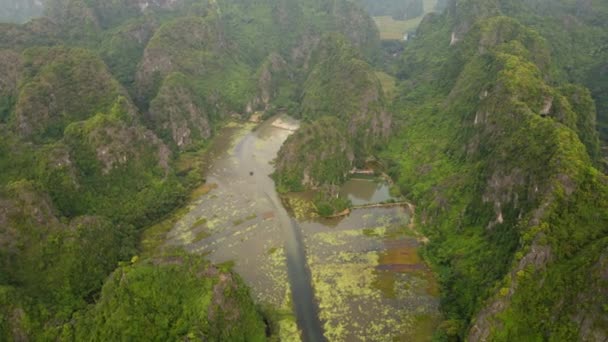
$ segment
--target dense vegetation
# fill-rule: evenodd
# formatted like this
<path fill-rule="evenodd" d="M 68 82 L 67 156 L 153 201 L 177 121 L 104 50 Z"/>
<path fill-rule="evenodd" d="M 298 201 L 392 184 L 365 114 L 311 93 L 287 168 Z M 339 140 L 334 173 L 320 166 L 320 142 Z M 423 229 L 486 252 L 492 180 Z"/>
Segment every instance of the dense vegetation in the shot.
<path fill-rule="evenodd" d="M 297 190 L 308 186 L 331 193 L 346 177 L 355 160 L 380 159 L 395 180 L 399 191 L 418 205 L 418 223 L 431 240 L 424 252 L 434 266 L 441 280 L 444 321 L 435 337 L 440 340 L 473 340 L 519 341 L 542 340 L 605 340 L 607 281 L 600 271 L 606 267 L 608 223 L 606 177 L 599 169 L 602 158 L 598 136 L 605 122 L 603 70 L 608 59 L 605 54 L 607 7 L 599 2 L 495 1 L 453 1 L 442 15 L 427 15 L 414 40 L 407 43 L 395 72 L 400 80 L 397 100 L 387 107 L 393 113 L 392 138 L 378 149 L 361 149 L 356 140 L 362 134 L 348 135 L 349 130 L 340 125 L 344 118 L 357 112 L 360 96 L 347 97 L 336 83 L 355 87 L 360 81 L 347 52 L 323 56 L 339 67 L 324 69 L 317 83 L 312 72 L 307 80 L 301 107 L 304 118 L 312 121 L 287 141 L 279 156 L 277 178 L 280 190 Z M 348 82 L 342 82 L 340 70 L 349 70 Z M 357 94 L 356 87 L 345 94 Z"/>
<path fill-rule="evenodd" d="M 598 270 L 605 266 L 608 211 L 605 176 L 595 168 L 600 158 L 595 120 L 596 111 L 590 91 L 581 86 L 567 83 L 578 80 L 563 74 L 569 67 L 564 60 L 568 51 L 558 50 L 550 33 L 521 23 L 511 17 L 525 17 L 534 12 L 522 4 L 520 10 L 512 7 L 516 2 L 498 1 L 493 3 L 466 1 L 449 8 L 446 13 L 427 17 L 418 32 L 419 37 L 406 46 L 401 65 L 402 95 L 395 106 L 401 114 L 396 116 L 401 128 L 383 154 L 402 193 L 416 202 L 420 211 L 419 222 L 431 240 L 425 251 L 439 273 L 442 288 L 442 305 L 446 318 L 437 337 L 503 341 L 524 340 L 601 340 L 607 326 L 605 307 L 607 285 Z M 537 15 L 536 24 L 556 20 L 561 10 L 574 16 L 576 8 L 563 4 L 547 9 L 556 17 Z M 580 62 L 579 71 L 591 67 Z M 601 14 L 601 4 L 595 10 Z"/>
<path fill-rule="evenodd" d="M 247 290 L 236 275 L 230 273 L 226 270 L 209 265 L 202 257 L 178 254 L 156 259 L 122 266 L 114 272 L 104 285 L 99 302 L 94 308 L 77 317 L 73 330 L 64 330 L 62 338 L 80 340 L 148 340 L 161 341 L 187 339 L 222 341 L 262 341 L 266 339 L 264 323 Z"/>
<path fill-rule="evenodd" d="M 386 142 L 392 128 L 392 115 L 386 109 L 386 99 L 380 82 L 370 64 L 364 61 L 353 46 L 341 35 L 327 35 L 321 40 L 311 58 L 314 65 L 303 85 L 301 100 L 296 115 L 302 118 L 307 124 L 287 140 L 279 153 L 277 160 L 275 177 L 280 192 L 297 191 L 307 187 L 317 188 L 322 187 L 329 192 L 336 193 L 337 187 L 345 181 L 349 172 L 354 166 L 363 164 L 366 158 Z"/>
<path fill-rule="evenodd" d="M 141 230 L 172 212 L 203 179 L 199 163 L 184 162 L 188 152 L 204 149 L 218 127 L 232 117 L 246 117 L 257 110 L 294 109 L 302 90 L 297 80 L 304 80 L 317 63 L 310 54 L 326 32 L 338 32 L 368 60 L 375 60 L 379 43 L 373 21 L 360 8 L 347 1 L 205 1 L 122 1 L 48 0 L 43 17 L 22 24 L 0 24 L 0 170 L 0 328 L 0 339 L 66 340 L 179 339 L 236 340 L 265 340 L 267 327 L 241 280 L 226 267 L 217 269 L 200 258 L 173 251 L 150 253 L 139 261 L 138 241 Z"/>
<path fill-rule="evenodd" d="M 210 265 L 204 258 L 173 250 L 137 256 L 140 232 L 184 202 L 187 193 L 203 180 L 202 170 L 179 161 L 189 152 L 204 149 L 210 137 L 231 117 L 243 118 L 260 109 L 268 114 L 284 109 L 302 120 L 302 128 L 288 139 L 277 157 L 275 178 L 280 192 L 320 189 L 315 202 L 320 213 L 326 217 L 349 206 L 335 195 L 351 169 L 372 160 L 385 166 L 399 192 L 416 203 L 418 226 L 431 239 L 423 251 L 441 280 L 443 320 L 436 340 L 536 341 L 605 340 L 607 331 L 608 189 L 601 146 L 608 142 L 608 5 L 603 1 L 485 0 L 439 1 L 445 13 L 428 15 L 402 52 L 396 41 L 384 55 L 372 19 L 352 1 L 225 0 L 134 1 L 48 0 L 45 16 L 22 25 L 0 24 L 0 196 L 0 340 L 115 340 L 140 338 L 147 340 L 265 340 L 268 326 L 239 278 L 229 268 Z M 407 18 L 420 1 L 366 1 L 369 10 Z M 387 85 L 392 78 L 375 70 L 379 64 L 400 81 L 396 91 Z M 396 66 L 381 58 L 398 53 Z"/>

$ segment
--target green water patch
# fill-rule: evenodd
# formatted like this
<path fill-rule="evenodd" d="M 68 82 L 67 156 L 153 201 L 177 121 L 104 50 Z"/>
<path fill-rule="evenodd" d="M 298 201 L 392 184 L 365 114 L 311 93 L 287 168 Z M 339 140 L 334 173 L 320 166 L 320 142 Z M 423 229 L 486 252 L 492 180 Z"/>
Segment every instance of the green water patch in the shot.
<path fill-rule="evenodd" d="M 294 193 L 290 193 L 282 195 L 281 198 L 283 206 L 287 209 L 291 216 L 299 220 L 313 219 L 319 217 L 317 210 L 313 201 L 314 197 L 314 191 L 308 191 L 306 192 Z"/>
<path fill-rule="evenodd" d="M 348 215 L 353 207 L 370 205 L 375 204 L 385 204 L 398 202 L 401 198 L 393 196 L 393 192 L 391 187 L 386 179 L 373 175 L 363 175 L 354 176 L 343 184 L 338 193 L 338 196 L 331 196 L 321 191 L 309 190 L 301 192 L 283 194 L 281 197 L 284 207 L 289 211 L 290 215 L 299 220 L 314 220 L 320 217 L 330 218 L 341 217 Z M 327 219 L 326 224 L 330 225 L 334 222 Z"/>
<path fill-rule="evenodd" d="M 322 220 L 301 222 L 302 231 L 304 235 L 309 267 L 311 271 L 316 299 L 319 303 L 320 317 L 324 324 L 325 337 L 331 341 L 429 341 L 439 321 L 439 303 L 435 278 L 418 253 L 419 243 L 408 228 L 411 214 L 407 208 L 397 207 L 354 210 L 351 215 L 327 226 Z"/>
<path fill-rule="evenodd" d="M 377 203 L 383 203 L 395 198 L 391 197 L 390 186 L 385 182 L 374 178 L 366 179 L 357 177 L 349 180 L 343 185 L 340 191 L 340 196 L 351 201 L 353 205 L 363 205 Z"/>
<path fill-rule="evenodd" d="M 196 243 L 203 240 L 208 238 L 211 236 L 209 232 L 204 228 L 198 228 L 198 231 L 195 231 L 195 234 L 193 239 L 193 243 Z"/>

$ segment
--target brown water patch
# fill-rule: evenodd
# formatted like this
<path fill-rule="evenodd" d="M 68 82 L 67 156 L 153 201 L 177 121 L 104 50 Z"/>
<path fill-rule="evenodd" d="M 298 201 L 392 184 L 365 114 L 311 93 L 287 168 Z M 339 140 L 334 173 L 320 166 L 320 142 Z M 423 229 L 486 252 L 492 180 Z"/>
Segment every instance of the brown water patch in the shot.
<path fill-rule="evenodd" d="M 406 264 L 382 264 L 384 265 L 380 265 L 376 266 L 376 270 L 381 271 L 388 271 L 398 273 L 405 273 L 424 270 L 426 269 L 425 265 L 419 264 L 410 265 Z"/>
<path fill-rule="evenodd" d="M 217 184 L 213 184 L 205 183 L 193 190 L 190 196 L 191 200 L 194 200 L 199 198 L 207 194 L 213 190 L 217 188 Z"/>
<path fill-rule="evenodd" d="M 417 249 L 418 243 L 413 239 L 400 239 L 398 240 L 385 240 L 384 244 L 387 248 L 379 254 L 378 264 L 375 268 L 377 278 L 373 285 L 379 290 L 388 298 L 396 298 L 395 286 L 397 278 L 396 273 L 407 273 L 418 272 L 426 269 L 426 265 L 423 263 L 418 254 Z"/>
<path fill-rule="evenodd" d="M 203 227 L 204 228 L 199 228 L 198 231 L 195 231 L 195 236 L 193 240 L 193 243 L 196 243 L 205 239 L 206 239 L 212 235 Z"/>
<path fill-rule="evenodd" d="M 326 337 L 331 341 L 417 341 L 412 339 L 402 339 L 405 334 L 409 337 L 419 334 L 432 337 L 434 328 L 419 330 L 416 316 L 427 315 L 433 317 L 438 315 L 438 298 L 429 294 L 428 287 L 435 283 L 432 274 L 418 253 L 419 243 L 408 228 L 411 216 L 410 207 L 398 207 L 355 209 L 349 216 L 329 224 L 321 218 L 300 223 L 304 235 L 316 296 L 319 301 L 321 319 L 324 323 Z"/>
<path fill-rule="evenodd" d="M 380 254 L 379 262 L 380 266 L 387 265 L 396 266 L 400 265 L 404 266 L 423 265 L 418 255 L 416 248 L 405 245 L 394 248 L 389 248 L 385 251 Z"/>
<path fill-rule="evenodd" d="M 441 321 L 440 315 L 420 315 L 416 317 L 411 332 L 402 335 L 394 339 L 395 342 L 429 342 L 433 340 L 433 335 Z"/>
<path fill-rule="evenodd" d="M 422 272 L 422 275 L 427 282 L 426 291 L 427 294 L 433 297 L 434 297 L 438 298 L 440 294 L 440 289 L 439 284 L 434 274 L 428 268 Z"/>
<path fill-rule="evenodd" d="M 276 215 L 273 211 L 268 211 L 270 212 L 266 212 L 262 213 L 262 218 L 263 220 L 267 220 L 274 219 Z"/>

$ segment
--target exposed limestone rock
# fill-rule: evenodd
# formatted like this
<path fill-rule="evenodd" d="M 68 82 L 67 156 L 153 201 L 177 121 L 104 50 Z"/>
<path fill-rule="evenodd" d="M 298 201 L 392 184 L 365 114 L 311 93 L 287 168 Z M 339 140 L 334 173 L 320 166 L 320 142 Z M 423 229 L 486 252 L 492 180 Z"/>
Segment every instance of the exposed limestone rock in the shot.
<path fill-rule="evenodd" d="M 545 116 L 552 112 L 551 111 L 553 107 L 553 98 L 551 97 L 547 97 L 544 102 L 544 105 L 540 113 L 543 116 Z"/>
<path fill-rule="evenodd" d="M 510 272 L 511 283 L 507 291 L 495 296 L 477 315 L 469 332 L 467 340 L 473 342 L 480 342 L 487 341 L 493 329 L 500 329 L 501 323 L 495 316 L 503 311 L 508 307 L 509 303 L 517 288 L 517 273 L 526 269 L 530 270 L 530 266 L 536 272 L 541 272 L 552 259 L 551 247 L 538 245 L 539 236 L 532 245 L 529 252 L 521 259 L 517 267 Z"/>
<path fill-rule="evenodd" d="M 168 166 L 169 158 L 171 154 L 167 147 L 151 132 L 140 128 L 133 127 L 129 128 L 123 127 L 116 127 L 112 128 L 108 127 L 92 132 L 91 137 L 91 144 L 99 146 L 96 148 L 97 158 L 104 164 L 103 173 L 107 174 L 113 169 L 121 165 L 124 165 L 133 159 L 141 158 L 142 156 L 138 151 L 127 148 L 143 144 L 155 147 L 157 151 L 156 155 L 158 162 L 158 166 L 163 170 L 168 171 Z M 108 144 L 103 142 L 111 142 Z"/>
<path fill-rule="evenodd" d="M 223 43 L 221 23 L 216 18 L 184 17 L 162 26 L 153 36 L 145 50 L 136 75 L 136 83 L 142 98 L 153 98 L 155 89 L 166 76 L 173 72 L 180 72 L 186 75 L 204 77 L 205 74 L 216 72 L 223 69 L 220 57 L 226 50 L 227 46 Z M 202 55 L 201 51 L 206 51 Z"/>
<path fill-rule="evenodd" d="M 270 102 L 276 95 L 278 84 L 277 78 L 280 78 L 280 73 L 286 73 L 287 63 L 283 58 L 283 57 L 276 53 L 272 53 L 268 57 L 266 61 L 262 66 L 259 72 L 258 83 L 258 96 L 253 101 L 254 107 L 262 106 L 264 110 L 268 109 Z"/>
<path fill-rule="evenodd" d="M 525 173 L 519 169 L 514 169 L 507 173 L 502 170 L 495 171 L 488 181 L 488 183 L 481 200 L 485 203 L 492 203 L 497 217 L 495 221 L 489 223 L 488 228 L 491 228 L 498 224 L 504 223 L 503 209 L 505 205 L 509 205 L 515 208 L 518 208 L 518 194 L 523 186 L 525 185 Z"/>
<path fill-rule="evenodd" d="M 125 166 L 130 163 L 148 163 L 151 154 L 154 158 L 157 165 L 152 165 L 168 173 L 171 151 L 153 132 L 138 125 L 128 126 L 125 122 L 100 114 L 88 121 L 78 123 L 71 126 L 68 135 L 68 143 L 72 149 L 85 145 L 95 152 L 96 157 L 102 165 L 102 173 L 107 174 L 118 167 Z"/>
<path fill-rule="evenodd" d="M 191 147 L 193 143 L 211 137 L 211 128 L 207 112 L 207 107 L 192 90 L 188 87 L 186 76 L 179 74 L 173 74 L 166 79 L 156 98 L 152 101 L 149 114 L 156 130 L 161 137 L 170 137 L 172 142 L 181 150 Z"/>
<path fill-rule="evenodd" d="M 19 54 L 10 50 L 0 50 L 0 75 L 3 75 L 0 78 L 0 98 L 5 97 L 15 97 L 17 93 L 17 86 L 22 67 L 22 60 Z"/>
<path fill-rule="evenodd" d="M 239 319 L 240 313 L 238 304 L 235 300 L 226 295 L 238 289 L 237 284 L 234 280 L 232 275 L 228 273 L 220 273 L 218 282 L 214 285 L 212 303 L 209 307 L 207 316 L 209 321 L 216 321 L 220 315 L 222 320 L 235 321 Z"/>
<path fill-rule="evenodd" d="M 95 115 L 95 111 L 109 111 L 119 97 L 126 96 L 126 92 L 112 76 L 103 62 L 90 52 L 80 49 L 59 47 L 50 49 L 42 48 L 28 50 L 24 57 L 27 63 L 28 81 L 21 86 L 15 109 L 15 128 L 22 137 L 29 138 L 33 136 L 50 136 L 56 138 L 61 137 L 64 128 L 71 122 L 83 120 Z M 134 116 L 136 111 L 134 106 L 127 100 L 128 114 Z"/>
<path fill-rule="evenodd" d="M 572 319 L 580 325 L 579 336 L 581 341 L 589 342 L 604 341 L 608 341 L 608 332 L 602 328 L 608 324 L 608 318 L 605 312 L 606 308 L 602 307 L 602 303 L 598 298 L 608 298 L 608 248 L 606 248 L 598 260 L 594 264 L 589 275 L 591 285 L 581 291 L 575 299 L 579 304 L 579 309 Z"/>
<path fill-rule="evenodd" d="M 294 63 L 298 66 L 302 66 L 303 70 L 309 70 L 309 65 L 310 59 L 312 55 L 312 52 L 319 42 L 321 38 L 317 35 L 309 34 L 305 34 L 301 39 L 301 41 L 292 48 L 291 53 L 291 58 Z"/>

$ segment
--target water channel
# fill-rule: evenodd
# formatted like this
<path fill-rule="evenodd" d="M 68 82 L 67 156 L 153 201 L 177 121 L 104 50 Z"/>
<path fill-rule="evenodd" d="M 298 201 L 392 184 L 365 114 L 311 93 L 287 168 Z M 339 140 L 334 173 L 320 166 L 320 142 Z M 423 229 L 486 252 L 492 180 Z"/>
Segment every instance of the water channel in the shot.
<path fill-rule="evenodd" d="M 407 207 L 378 208 L 354 210 L 347 218 L 325 219 L 315 217 L 305 196 L 297 195 L 280 198 L 269 175 L 273 172 L 272 162 L 284 141 L 299 124 L 285 115 L 270 119 L 258 126 L 254 124 L 233 124 L 223 129 L 214 141 L 208 156 L 207 183 L 213 187 L 212 191 L 191 203 L 188 213 L 178 221 L 168 235 L 168 244 L 182 246 L 192 253 L 203 253 L 214 263 L 234 262 L 234 271 L 240 274 L 250 287 L 254 298 L 260 303 L 270 304 L 282 312 L 280 325 L 281 341 L 429 341 L 439 319 L 437 287 L 433 275 L 418 255 L 419 240 L 409 227 L 412 214 Z M 355 180 L 346 183 L 341 192 L 356 205 L 380 202 L 390 199 L 388 186 L 372 179 Z"/>

